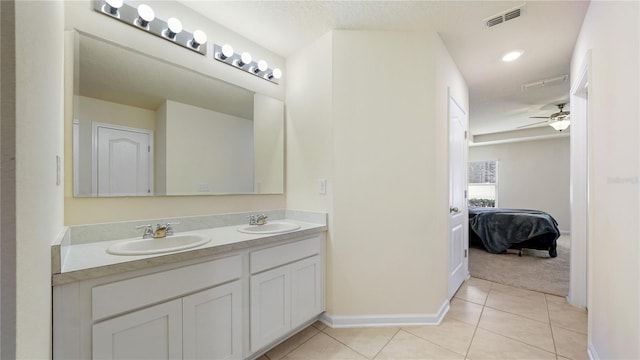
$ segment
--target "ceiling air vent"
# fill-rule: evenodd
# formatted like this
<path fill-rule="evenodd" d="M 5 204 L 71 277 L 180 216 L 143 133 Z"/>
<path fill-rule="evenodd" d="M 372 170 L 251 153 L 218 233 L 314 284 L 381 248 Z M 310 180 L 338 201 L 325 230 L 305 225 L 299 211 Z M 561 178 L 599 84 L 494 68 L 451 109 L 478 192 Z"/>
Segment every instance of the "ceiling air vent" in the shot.
<path fill-rule="evenodd" d="M 517 7 L 501 13 L 493 16 L 484 20 L 485 25 L 489 28 L 514 19 L 523 16 L 525 13 L 526 8 L 526 4 L 523 4 Z"/>
<path fill-rule="evenodd" d="M 521 16 L 521 9 L 518 8 L 505 14 L 504 15 L 505 22 L 510 20 Z"/>
<path fill-rule="evenodd" d="M 487 27 L 491 27 L 502 23 L 504 21 L 502 16 L 498 16 L 490 19 L 486 21 L 486 25 Z"/>

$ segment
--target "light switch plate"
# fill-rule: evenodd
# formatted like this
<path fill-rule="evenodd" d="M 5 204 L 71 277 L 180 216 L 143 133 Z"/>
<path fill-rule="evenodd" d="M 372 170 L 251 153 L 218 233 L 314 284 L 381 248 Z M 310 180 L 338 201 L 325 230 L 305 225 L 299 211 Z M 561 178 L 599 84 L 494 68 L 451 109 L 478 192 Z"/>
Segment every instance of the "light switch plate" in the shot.
<path fill-rule="evenodd" d="M 322 178 L 318 180 L 319 186 L 319 194 L 322 195 L 326 195 L 327 191 L 327 180 L 323 178 Z"/>

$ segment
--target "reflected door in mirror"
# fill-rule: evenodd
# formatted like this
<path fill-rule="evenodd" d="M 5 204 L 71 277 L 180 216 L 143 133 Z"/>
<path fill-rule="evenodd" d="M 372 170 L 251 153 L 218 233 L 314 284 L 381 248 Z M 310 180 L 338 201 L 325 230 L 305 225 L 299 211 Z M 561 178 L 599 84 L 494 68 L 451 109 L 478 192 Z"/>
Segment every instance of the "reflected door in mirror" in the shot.
<path fill-rule="evenodd" d="M 101 124 L 95 124 L 96 143 L 95 150 L 97 189 L 97 196 L 148 196 L 152 194 L 151 187 L 151 158 L 152 133 L 142 130 L 119 128 L 112 127 L 105 124 Z"/>

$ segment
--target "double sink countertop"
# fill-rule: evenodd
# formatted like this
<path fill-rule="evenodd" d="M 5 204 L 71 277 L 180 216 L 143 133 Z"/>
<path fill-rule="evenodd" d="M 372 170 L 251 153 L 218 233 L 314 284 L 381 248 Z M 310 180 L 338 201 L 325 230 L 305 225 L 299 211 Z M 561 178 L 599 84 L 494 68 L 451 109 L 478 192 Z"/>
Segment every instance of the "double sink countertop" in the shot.
<path fill-rule="evenodd" d="M 327 230 L 326 219 L 326 214 L 292 211 L 288 211 L 279 219 L 273 219 L 274 222 L 287 222 L 299 225 L 299 229 L 288 232 L 272 234 L 249 234 L 237 231 L 247 224 L 237 224 L 185 231 L 180 231 L 178 227 L 174 227 L 176 236 L 193 234 L 212 238 L 209 242 L 199 246 L 183 250 L 156 254 L 134 255 L 113 255 L 106 251 L 113 244 L 135 239 L 141 239 L 141 236 L 101 241 L 98 232 L 96 238 L 82 243 L 74 243 L 71 238 L 73 231 L 67 230 L 52 247 L 52 282 L 53 286 L 162 265 L 175 263 L 273 243 L 320 233 Z M 244 218 L 246 214 L 237 214 L 234 223 L 239 218 Z M 130 227 L 130 223 L 125 223 Z"/>

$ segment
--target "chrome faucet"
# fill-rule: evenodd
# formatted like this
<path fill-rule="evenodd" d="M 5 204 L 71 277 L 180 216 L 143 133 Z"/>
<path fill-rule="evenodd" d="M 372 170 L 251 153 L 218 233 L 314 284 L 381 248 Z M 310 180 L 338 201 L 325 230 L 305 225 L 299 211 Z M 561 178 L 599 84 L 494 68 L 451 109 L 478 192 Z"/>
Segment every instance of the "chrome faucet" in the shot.
<path fill-rule="evenodd" d="M 154 238 L 154 231 L 150 223 L 145 225 L 141 225 L 134 227 L 137 229 L 144 228 L 144 233 L 142 237 L 144 239 Z"/>
<path fill-rule="evenodd" d="M 268 222 L 267 221 L 268 216 L 264 214 L 261 214 L 257 216 L 256 220 L 256 224 L 259 225 L 264 225 Z"/>
<path fill-rule="evenodd" d="M 164 225 L 157 224 L 155 231 L 152 226 L 149 224 L 136 226 L 137 229 L 144 228 L 144 233 L 142 237 L 143 239 L 158 238 L 165 238 L 163 237 L 174 235 L 174 231 L 173 230 L 172 225 L 176 225 L 180 222 L 169 222 Z"/>
<path fill-rule="evenodd" d="M 175 221 L 177 222 L 170 222 L 166 223 L 165 228 L 166 226 L 166 236 L 170 236 L 174 235 L 174 231 L 172 225 L 177 225 L 181 223 L 179 222 Z"/>
<path fill-rule="evenodd" d="M 264 225 L 268 222 L 267 221 L 268 216 L 264 214 L 256 214 L 248 216 L 249 220 L 249 225 Z"/>

